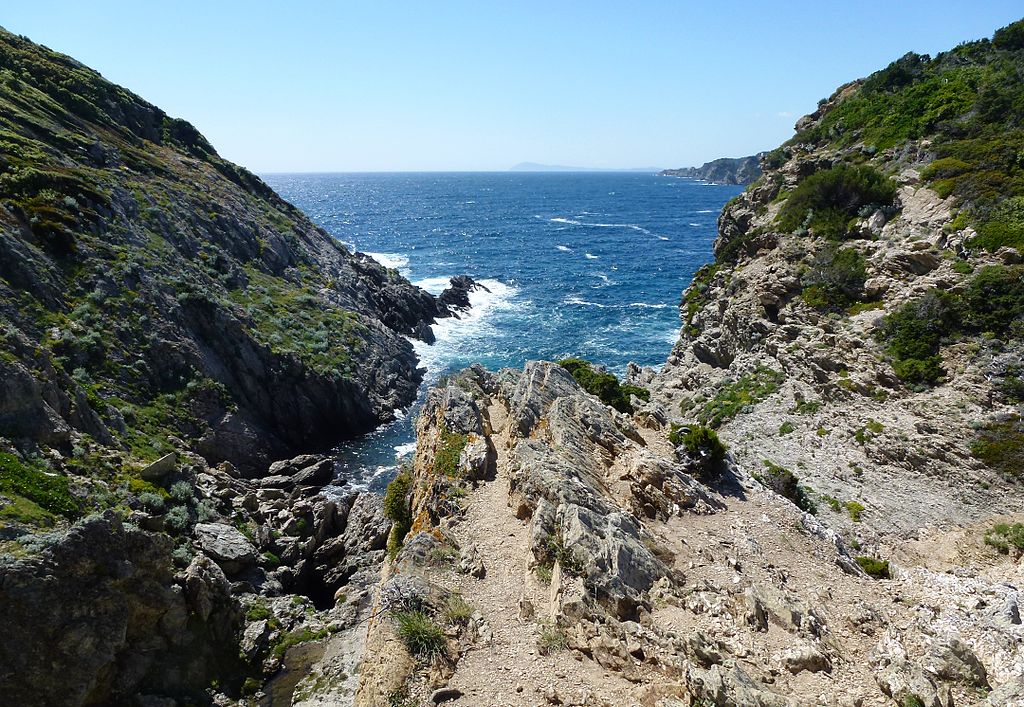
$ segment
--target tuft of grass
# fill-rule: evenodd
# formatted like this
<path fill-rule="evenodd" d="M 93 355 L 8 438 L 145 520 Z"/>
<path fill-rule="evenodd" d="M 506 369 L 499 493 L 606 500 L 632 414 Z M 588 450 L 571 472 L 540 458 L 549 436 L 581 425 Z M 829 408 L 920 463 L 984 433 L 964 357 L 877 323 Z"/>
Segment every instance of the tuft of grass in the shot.
<path fill-rule="evenodd" d="M 449 624 L 456 626 L 465 626 L 472 615 L 474 610 L 471 604 L 469 604 L 461 594 L 454 594 L 448 600 L 444 609 L 444 617 Z"/>
<path fill-rule="evenodd" d="M 568 641 L 566 634 L 556 626 L 549 624 L 543 624 L 541 632 L 537 642 L 538 648 L 542 655 L 546 655 L 567 649 Z"/>
<path fill-rule="evenodd" d="M 429 659 L 444 652 L 445 648 L 445 637 L 442 630 L 425 612 L 413 610 L 394 613 L 392 617 L 395 623 L 397 633 L 412 655 L 421 659 Z"/>
<path fill-rule="evenodd" d="M 854 559 L 866 574 L 876 579 L 890 579 L 890 570 L 888 561 L 868 556 L 857 556 Z"/>

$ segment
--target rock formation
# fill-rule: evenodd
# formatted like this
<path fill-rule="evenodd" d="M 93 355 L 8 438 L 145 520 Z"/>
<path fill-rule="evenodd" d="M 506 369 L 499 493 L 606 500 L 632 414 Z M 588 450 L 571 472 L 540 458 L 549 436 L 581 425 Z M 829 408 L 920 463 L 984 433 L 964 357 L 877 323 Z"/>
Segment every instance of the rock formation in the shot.
<path fill-rule="evenodd" d="M 715 184 L 740 185 L 747 185 L 756 181 L 761 175 L 762 170 L 760 161 L 766 153 L 760 153 L 756 155 L 739 158 L 720 158 L 706 163 L 699 167 L 693 167 L 661 170 L 658 174 L 662 176 L 680 177 L 708 182 Z"/>

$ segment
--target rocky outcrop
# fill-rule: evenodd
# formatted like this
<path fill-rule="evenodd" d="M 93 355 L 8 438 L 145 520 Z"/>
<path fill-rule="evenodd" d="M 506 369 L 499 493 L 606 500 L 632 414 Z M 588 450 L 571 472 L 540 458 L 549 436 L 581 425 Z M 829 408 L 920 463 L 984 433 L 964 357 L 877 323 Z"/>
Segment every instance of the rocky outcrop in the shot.
<path fill-rule="evenodd" d="M 238 602 L 231 596 L 230 585 L 217 565 L 197 557 L 181 577 L 173 577 L 170 539 L 124 526 L 114 513 L 88 519 L 65 534 L 38 538 L 38 552 L 19 559 L 5 558 L 0 565 L 0 604 L 5 612 L 5 639 L 0 646 L 0 681 L 6 701 L 24 705 L 126 703 L 136 694 L 179 695 L 204 701 L 203 689 L 213 678 L 240 674 L 235 636 L 242 618 Z"/>
<path fill-rule="evenodd" d="M 761 175 L 760 161 L 766 153 L 760 153 L 756 155 L 739 158 L 720 158 L 706 163 L 699 167 L 694 167 L 662 170 L 658 175 L 693 179 L 717 184 L 738 185 L 747 185 L 756 181 Z"/>
<path fill-rule="evenodd" d="M 366 255 L 352 253 L 250 173 L 222 159 L 196 130 L 74 61 L 5 32 L 0 33 L 0 68 L 9 78 L 0 88 L 10 138 L 0 157 L 0 326 L 0 437 L 68 450 L 84 434 L 108 446 L 130 451 L 142 415 L 148 437 L 175 437 L 213 463 L 226 460 L 250 472 L 303 450 L 322 448 L 375 427 L 413 400 L 422 375 L 406 335 L 431 339 L 430 323 L 461 308 L 471 282 L 457 283 L 445 305 Z"/>

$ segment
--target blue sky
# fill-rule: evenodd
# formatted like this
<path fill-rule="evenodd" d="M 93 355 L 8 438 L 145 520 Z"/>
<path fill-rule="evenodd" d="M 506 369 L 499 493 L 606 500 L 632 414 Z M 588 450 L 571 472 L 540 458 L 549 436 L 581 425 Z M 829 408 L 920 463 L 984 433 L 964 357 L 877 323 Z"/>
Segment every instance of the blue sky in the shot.
<path fill-rule="evenodd" d="M 908 51 L 933 53 L 981 37 L 1024 15 L 1021 1 L 756 2 L 472 2 L 220 2 L 31 1 L 4 3 L 0 25 L 74 57 L 200 129 L 224 156 L 257 171 L 493 170 L 525 161 L 593 167 L 688 166 L 722 156 L 740 156 L 776 146 L 791 135 L 793 122 L 843 82 L 869 73 Z"/>

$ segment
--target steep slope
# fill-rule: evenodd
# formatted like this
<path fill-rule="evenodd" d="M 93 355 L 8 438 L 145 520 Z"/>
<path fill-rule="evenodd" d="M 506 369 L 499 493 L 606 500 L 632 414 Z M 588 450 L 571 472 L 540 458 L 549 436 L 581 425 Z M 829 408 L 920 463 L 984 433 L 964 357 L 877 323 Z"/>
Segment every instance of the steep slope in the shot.
<path fill-rule="evenodd" d="M 431 297 L 369 258 L 351 254 L 251 173 L 221 159 L 195 128 L 166 114 L 73 60 L 0 31 L 0 386 L 0 436 L 87 454 L 92 443 L 123 450 L 124 456 L 148 461 L 173 448 L 172 435 L 213 461 L 228 460 L 250 470 L 299 450 L 326 445 L 374 427 L 412 399 L 420 378 L 411 347 L 402 336 L 420 334 L 439 312 Z"/>
<path fill-rule="evenodd" d="M 1024 120 L 1024 25 L 1022 21 L 937 57 L 908 56 L 864 80 L 845 85 L 798 124 L 795 138 L 762 158 L 763 177 L 722 211 L 714 263 L 701 270 L 683 296 L 681 337 L 662 371 L 630 369 L 626 382 L 650 392 L 624 405 L 572 362 L 529 362 L 523 371 L 469 369 L 431 392 L 421 417 L 415 463 L 390 486 L 385 508 L 394 523 L 356 699 L 357 704 L 782 705 L 1024 705 L 1024 644 L 1019 589 L 1024 577 L 1024 469 L 1021 372 L 1024 343 L 1020 138 Z"/>

